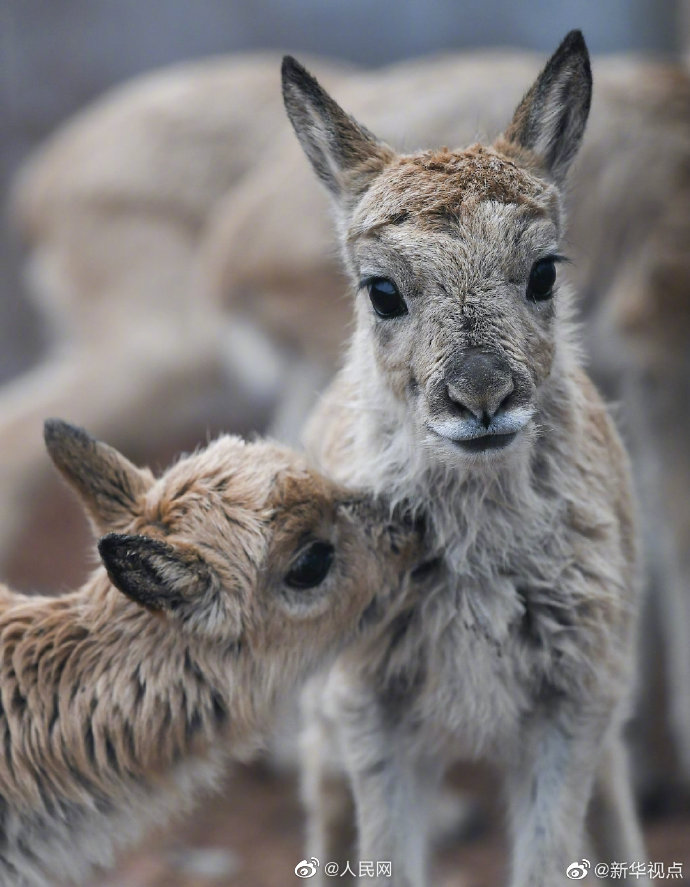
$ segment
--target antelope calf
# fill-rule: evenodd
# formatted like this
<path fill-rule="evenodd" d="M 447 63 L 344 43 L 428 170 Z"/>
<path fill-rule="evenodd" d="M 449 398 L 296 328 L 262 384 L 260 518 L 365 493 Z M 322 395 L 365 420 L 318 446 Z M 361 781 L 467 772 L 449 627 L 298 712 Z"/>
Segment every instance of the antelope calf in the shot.
<path fill-rule="evenodd" d="M 294 59 L 283 60 L 283 90 L 287 111 L 304 151 L 333 198 L 346 267 L 356 290 L 356 325 L 345 365 L 312 421 L 309 439 L 322 464 L 341 482 L 356 483 L 424 512 L 439 559 L 415 605 L 392 623 L 386 637 L 345 651 L 328 676 L 320 719 L 337 735 L 356 800 L 361 859 L 391 859 L 395 887 L 426 885 L 428 801 L 447 764 L 458 757 L 484 756 L 505 770 L 509 803 L 513 887 L 549 887 L 569 883 L 565 870 L 582 854 L 585 811 L 595 789 L 607 824 L 604 860 L 644 861 L 627 775 L 620 730 L 628 711 L 638 604 L 635 530 L 627 457 L 605 408 L 580 364 L 569 294 L 559 279 L 565 177 L 584 133 L 591 97 L 590 59 L 581 33 L 568 34 L 519 105 L 504 135 L 491 145 L 399 155 L 348 116 Z M 315 855 L 338 856 L 325 830 L 327 774 L 308 774 Z"/>
<path fill-rule="evenodd" d="M 7 564 L 51 480 L 38 433 L 44 415 L 72 415 L 104 438 L 136 429 L 138 446 L 150 452 L 194 423 L 262 427 L 268 423 L 280 438 L 295 440 L 313 396 L 333 371 L 350 319 L 350 301 L 339 297 L 344 285 L 323 219 L 323 200 L 280 109 L 275 83 L 276 54 L 262 53 L 178 65 L 118 88 L 69 121 L 28 161 L 13 187 L 12 218 L 25 243 L 27 294 L 52 340 L 42 364 L 0 389 L 0 487 L 6 507 L 0 510 L 0 566 Z M 676 754 L 686 786 L 690 782 L 690 510 L 685 492 L 690 484 L 690 421 L 672 405 L 688 401 L 690 322 L 685 306 L 690 280 L 690 78 L 683 66 L 631 56 L 598 57 L 594 67 L 597 86 L 583 144 L 569 173 L 568 251 L 587 326 L 585 343 L 593 376 L 621 405 L 641 500 L 651 622 L 661 630 L 644 632 L 643 722 L 658 719 L 659 695 L 652 675 L 662 662 Z M 519 87 L 537 76 L 540 59 L 534 54 L 505 48 L 422 58 L 374 70 L 341 69 L 322 60 L 318 69 L 352 109 L 386 139 L 417 145 L 463 144 L 481 133 L 498 133 L 519 99 Z M 645 764 L 670 766 L 650 747 Z M 155 330 L 140 347 L 141 329 Z M 323 300 L 326 288 L 339 296 Z"/>
<path fill-rule="evenodd" d="M 285 448 L 223 436 L 198 453 L 182 459 L 159 478 L 135 466 L 110 447 L 59 420 L 46 423 L 45 436 L 51 458 L 80 497 L 99 536 L 103 564 L 80 590 L 57 598 L 31 598 L 0 587 L 0 740 L 0 884 L 24 887 L 82 879 L 93 865 L 108 864 L 116 847 L 141 835 L 142 828 L 188 806 L 199 790 L 213 786 L 229 757 L 244 754 L 256 743 L 277 700 L 346 639 L 363 619 L 371 624 L 376 589 L 399 585 L 421 549 L 418 531 L 408 523 L 392 524 L 388 509 L 369 498 L 348 495 Z"/>

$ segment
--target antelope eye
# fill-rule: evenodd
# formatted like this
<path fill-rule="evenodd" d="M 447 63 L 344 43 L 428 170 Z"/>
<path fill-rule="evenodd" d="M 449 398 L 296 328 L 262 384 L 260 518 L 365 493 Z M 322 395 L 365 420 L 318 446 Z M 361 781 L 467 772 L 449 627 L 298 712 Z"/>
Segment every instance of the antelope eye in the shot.
<path fill-rule="evenodd" d="M 556 273 L 555 260 L 552 258 L 545 258 L 535 262 L 531 270 L 527 288 L 527 298 L 536 301 L 542 301 L 551 298 L 553 294 L 553 289 L 556 279 Z"/>
<path fill-rule="evenodd" d="M 321 541 L 316 541 L 307 547 L 295 560 L 285 578 L 285 582 L 289 587 L 297 589 L 306 589 L 318 586 L 326 577 L 332 565 L 334 557 L 334 549 L 331 544 Z"/>
<path fill-rule="evenodd" d="M 407 313 L 407 306 L 398 289 L 392 281 L 386 278 L 374 278 L 368 282 L 368 286 L 369 296 L 373 307 L 377 315 L 385 319 L 393 318 Z"/>

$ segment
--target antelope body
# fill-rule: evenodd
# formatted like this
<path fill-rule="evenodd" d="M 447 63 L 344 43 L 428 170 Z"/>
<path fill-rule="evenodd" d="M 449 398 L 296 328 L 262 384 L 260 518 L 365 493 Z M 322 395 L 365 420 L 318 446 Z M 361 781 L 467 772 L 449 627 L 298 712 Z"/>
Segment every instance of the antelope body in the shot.
<path fill-rule="evenodd" d="M 345 364 L 312 420 L 308 440 L 321 465 L 339 480 L 360 485 L 425 512 L 439 560 L 415 606 L 392 624 L 385 643 L 363 644 L 345 652 L 327 678 L 311 736 L 336 736 L 355 797 L 361 859 L 392 859 L 395 887 L 420 887 L 427 882 L 427 803 L 447 764 L 458 757 L 488 757 L 505 771 L 509 803 L 512 887 L 548 887 L 569 883 L 565 869 L 582 854 L 584 814 L 594 791 L 599 796 L 610 840 L 604 859 L 644 860 L 620 736 L 630 697 L 638 603 L 635 526 L 626 455 L 606 410 L 580 365 L 567 289 L 558 281 L 564 224 L 562 189 L 587 121 L 591 91 L 589 59 L 581 34 L 569 34 L 523 99 L 506 131 L 493 145 L 399 155 L 348 116 L 298 63 L 286 58 L 282 71 L 286 109 L 302 146 L 333 200 L 346 268 L 356 290 L 356 324 Z M 324 769 L 305 777 L 312 819 L 310 852 L 330 858 L 343 853 L 328 832 L 331 774 Z M 318 770 L 318 741 L 306 765 Z"/>
<path fill-rule="evenodd" d="M 92 867 L 110 864 L 114 851 L 172 813 L 189 808 L 201 790 L 212 788 L 231 758 L 247 754 L 261 740 L 277 702 L 353 632 L 386 577 L 403 576 L 421 550 L 419 532 L 408 524 L 392 524 L 387 509 L 366 498 L 347 494 L 286 449 L 266 443 L 246 444 L 228 435 L 179 462 L 158 479 L 80 430 L 54 420 L 46 425 L 46 440 L 52 459 L 79 494 L 101 539 L 98 547 L 104 563 L 80 590 L 55 598 L 32 598 L 1 588 L 0 603 L 0 884 L 26 887 L 83 879 Z"/>

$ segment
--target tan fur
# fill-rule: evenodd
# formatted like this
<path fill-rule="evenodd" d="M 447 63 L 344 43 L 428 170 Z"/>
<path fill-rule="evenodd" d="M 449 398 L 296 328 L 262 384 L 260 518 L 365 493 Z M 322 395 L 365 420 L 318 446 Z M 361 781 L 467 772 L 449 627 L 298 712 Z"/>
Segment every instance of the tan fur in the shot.
<path fill-rule="evenodd" d="M 368 233 L 382 225 L 401 222 L 409 215 L 453 220 L 480 200 L 495 200 L 502 203 L 527 203 L 543 191 L 543 186 L 509 159 L 490 149 L 475 145 L 461 153 L 451 152 L 447 148 L 399 158 L 378 178 L 368 191 L 368 200 L 371 205 L 378 204 L 378 210 L 367 212 Z"/>
<path fill-rule="evenodd" d="M 392 623 L 385 642 L 358 645 L 341 657 L 321 688 L 322 718 L 336 734 L 356 800 L 361 858 L 392 858 L 396 887 L 427 884 L 427 808 L 444 767 L 458 757 L 484 756 L 504 769 L 508 789 L 513 887 L 553 887 L 567 884 L 566 867 L 581 855 L 584 819 L 601 757 L 624 758 L 620 737 L 631 694 L 639 597 L 634 516 L 627 458 L 607 412 L 579 363 L 567 287 L 561 282 L 543 300 L 530 296 L 532 269 L 560 251 L 564 230 L 560 184 L 583 136 L 591 85 L 587 52 L 580 34 L 570 33 L 523 100 L 499 145 L 513 160 L 493 149 L 405 155 L 370 175 L 368 190 L 362 192 L 361 152 L 345 152 L 340 143 L 365 145 L 372 136 L 350 118 L 348 129 L 317 82 L 294 59 L 283 62 L 283 89 L 287 112 L 313 167 L 332 192 L 347 270 L 356 290 L 356 325 L 344 366 L 311 422 L 307 440 L 322 464 L 338 479 L 380 491 L 425 513 L 440 562 L 410 615 Z M 606 858 L 645 859 L 623 765 L 616 765 L 617 778 L 604 787 L 612 828 Z M 324 771 L 322 795 L 311 759 L 307 760 L 313 853 L 332 844 L 318 818 L 333 775 Z M 404 309 L 386 317 L 373 309 L 377 279 L 392 282 Z M 485 181 L 495 156 L 496 187 Z M 443 216 L 443 228 L 429 226 L 429 216 Z M 351 176 L 360 184 L 355 195 L 345 189 Z M 403 187 L 395 171 L 404 168 Z"/>
<path fill-rule="evenodd" d="M 410 525 L 391 523 L 386 507 L 344 492 L 286 449 L 267 443 L 248 444 L 229 435 L 177 463 L 158 479 L 65 423 L 50 423 L 47 440 L 52 457 L 82 498 L 99 534 L 117 528 L 99 544 L 109 574 L 101 566 L 81 589 L 54 599 L 30 598 L 0 587 L 0 882 L 25 887 L 83 878 L 92 866 L 110 864 L 114 848 L 141 836 L 141 830 L 191 805 L 200 791 L 213 787 L 230 758 L 246 754 L 261 740 L 278 699 L 351 635 L 382 583 L 396 573 L 401 581 L 421 553 L 419 533 Z M 335 549 L 332 569 L 316 587 L 299 591 L 284 583 L 292 566 L 313 539 L 327 540 Z M 143 586 L 136 568 L 138 556 L 146 557 Z"/>
<path fill-rule="evenodd" d="M 152 449 L 203 411 L 222 422 L 265 423 L 272 414 L 281 433 L 296 439 L 305 414 L 336 366 L 351 320 L 351 305 L 326 220 L 326 203 L 281 115 L 276 84 L 277 55 L 269 53 L 181 67 L 133 82 L 66 123 L 17 181 L 14 217 L 28 245 L 28 291 L 52 330 L 54 347 L 41 367 L 5 389 L 0 398 L 0 481 L 5 505 L 0 516 L 0 553 L 5 559 L 39 489 L 49 482 L 39 442 L 40 423 L 46 414 L 71 414 L 102 435 L 127 442 L 129 427 Z M 664 639 L 650 638 L 653 658 L 669 653 L 675 744 L 690 775 L 690 646 L 689 520 L 687 507 L 688 431 L 678 405 L 687 402 L 687 319 L 689 198 L 686 172 L 690 153 L 690 80 L 681 66 L 624 56 L 594 59 L 595 93 L 585 141 L 570 177 L 568 238 L 564 250 L 574 261 L 564 272 L 575 281 L 587 325 L 582 340 L 597 379 L 622 406 L 621 417 L 639 481 L 652 606 L 662 611 Z M 536 56 L 504 49 L 417 59 L 374 71 L 345 71 L 319 61 L 318 69 L 346 106 L 389 141 L 411 151 L 418 145 L 460 145 L 499 132 L 539 65 Z"/>

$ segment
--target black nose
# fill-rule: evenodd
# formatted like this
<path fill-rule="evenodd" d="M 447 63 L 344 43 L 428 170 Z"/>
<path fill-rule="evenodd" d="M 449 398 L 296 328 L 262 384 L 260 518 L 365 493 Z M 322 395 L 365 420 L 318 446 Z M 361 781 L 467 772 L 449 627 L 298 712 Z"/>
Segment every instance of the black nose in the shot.
<path fill-rule="evenodd" d="M 487 427 L 494 416 L 504 404 L 514 390 L 513 376 L 507 360 L 498 354 L 485 352 L 478 349 L 471 349 L 464 354 L 459 364 L 447 379 L 447 392 L 450 402 L 456 410 L 473 415 Z"/>

